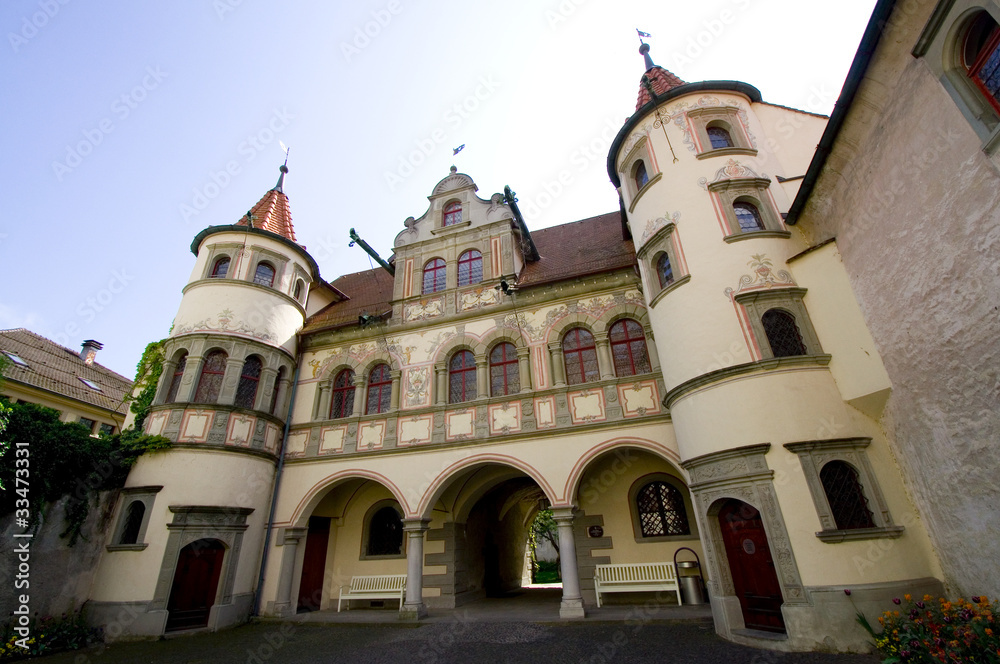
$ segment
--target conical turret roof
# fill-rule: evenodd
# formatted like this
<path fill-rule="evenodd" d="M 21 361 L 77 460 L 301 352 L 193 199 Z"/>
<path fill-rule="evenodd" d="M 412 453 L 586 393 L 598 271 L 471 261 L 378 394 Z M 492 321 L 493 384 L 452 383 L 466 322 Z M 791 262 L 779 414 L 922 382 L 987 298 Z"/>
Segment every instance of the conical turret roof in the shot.
<path fill-rule="evenodd" d="M 683 80 L 667 70 L 654 64 L 649 54 L 649 44 L 643 43 L 638 51 L 644 56 L 646 70 L 640 82 L 640 87 L 636 107 L 636 111 L 652 100 L 654 94 L 658 96 L 674 88 L 686 84 Z"/>
<path fill-rule="evenodd" d="M 296 241 L 290 210 L 289 198 L 283 193 L 283 179 L 288 170 L 287 166 L 283 165 L 280 168 L 281 174 L 275 187 L 267 191 L 254 207 L 238 221 L 236 225 L 248 225 L 274 233 L 292 241 Z"/>

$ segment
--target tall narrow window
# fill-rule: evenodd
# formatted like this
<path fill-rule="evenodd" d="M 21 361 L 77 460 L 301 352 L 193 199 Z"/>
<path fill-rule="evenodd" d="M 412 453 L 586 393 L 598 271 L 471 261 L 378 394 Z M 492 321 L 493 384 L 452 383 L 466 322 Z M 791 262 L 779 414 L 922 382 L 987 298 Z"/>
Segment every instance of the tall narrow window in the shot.
<path fill-rule="evenodd" d="M 224 256 L 215 261 L 210 278 L 222 278 L 226 277 L 230 263 L 229 257 Z"/>
<path fill-rule="evenodd" d="M 401 517 L 394 507 L 388 506 L 378 509 L 372 516 L 368 528 L 368 540 L 366 550 L 367 556 L 398 555 L 402 553 L 403 537 L 403 525 Z"/>
<path fill-rule="evenodd" d="M 563 350 L 567 382 L 571 385 L 581 384 L 598 380 L 600 376 L 598 361 L 593 335 L 587 330 L 583 328 L 573 328 L 563 336 Z"/>
<path fill-rule="evenodd" d="M 198 403 L 216 403 L 220 393 L 224 377 L 227 361 L 227 354 L 220 350 L 214 350 L 205 357 L 195 395 L 194 401 Z"/>
<path fill-rule="evenodd" d="M 491 396 L 503 396 L 515 394 L 520 390 L 518 361 L 515 346 L 510 343 L 499 343 L 491 350 L 490 359 Z"/>
<path fill-rule="evenodd" d="M 741 232 L 749 232 L 763 230 L 765 229 L 761 215 L 757 207 L 751 203 L 743 202 L 735 202 L 733 207 Z"/>
<path fill-rule="evenodd" d="M 366 414 L 376 414 L 389 412 L 391 404 L 391 393 L 392 381 L 390 367 L 386 364 L 379 364 L 370 371 L 368 384 Z"/>
<path fill-rule="evenodd" d="M 462 254 L 459 259 L 458 266 L 458 286 L 465 286 L 481 282 L 483 275 L 483 265 L 482 254 L 476 250 L 471 250 Z"/>
<path fill-rule="evenodd" d="M 262 363 L 259 357 L 255 356 L 250 356 L 245 361 L 242 369 L 234 406 L 241 408 L 252 409 L 254 406 L 262 367 Z"/>
<path fill-rule="evenodd" d="M 620 377 L 648 373 L 652 370 L 650 364 L 643 328 L 639 323 L 631 319 L 624 319 L 614 323 L 609 332 L 612 354 L 614 360 L 616 375 Z"/>
<path fill-rule="evenodd" d="M 302 299 L 304 288 L 304 283 L 302 279 L 298 279 L 295 284 L 293 294 L 294 299 L 298 301 Z"/>
<path fill-rule="evenodd" d="M 669 257 L 667 253 L 662 253 L 657 261 L 656 268 L 659 283 L 661 288 L 664 288 L 673 283 L 674 279 L 672 268 Z"/>
<path fill-rule="evenodd" d="M 798 327 L 792 314 L 778 309 L 770 309 L 762 315 L 761 322 L 766 336 L 774 357 L 781 357 L 806 355 L 807 351 Z"/>
<path fill-rule="evenodd" d="M 349 369 L 345 369 L 337 374 L 333 384 L 330 413 L 329 417 L 332 419 L 346 417 L 350 416 L 353 412 L 355 394 L 354 377 L 354 372 Z"/>
<path fill-rule="evenodd" d="M 470 351 L 464 350 L 454 354 L 449 363 L 449 403 L 458 403 L 472 400 L 477 397 L 476 374 L 476 366 L 474 356 Z"/>
<path fill-rule="evenodd" d="M 711 143 L 712 149 L 716 149 L 732 147 L 734 145 L 730 134 L 725 128 L 717 126 L 710 126 L 706 131 Z"/>
<path fill-rule="evenodd" d="M 145 511 L 145 504 L 140 500 L 134 500 L 128 506 L 123 528 L 121 534 L 119 544 L 125 545 L 138 543 L 139 535 Z"/>
<path fill-rule="evenodd" d="M 274 267 L 264 261 L 258 264 L 255 272 L 254 283 L 269 287 L 273 286 L 275 271 Z"/>
<path fill-rule="evenodd" d="M 634 178 L 637 192 L 643 188 L 647 184 L 649 180 L 646 167 L 643 161 L 639 160 L 636 165 L 634 172 Z"/>
<path fill-rule="evenodd" d="M 425 263 L 423 274 L 423 288 L 422 292 L 425 294 L 437 292 L 445 289 L 446 285 L 446 265 L 444 260 L 440 258 L 435 258 Z"/>
<path fill-rule="evenodd" d="M 666 482 L 654 481 L 644 486 L 636 496 L 637 506 L 641 530 L 643 537 L 651 537 L 690 534 L 690 527 L 686 513 L 682 494 L 677 488 Z"/>
<path fill-rule="evenodd" d="M 1000 114 L 1000 27 L 987 12 L 981 12 L 971 26 L 966 36 L 963 55 L 968 76 L 996 111 Z"/>
<path fill-rule="evenodd" d="M 276 410 L 278 405 L 279 387 L 284 377 L 285 371 L 285 367 L 283 366 L 279 368 L 279 369 L 275 377 L 272 389 L 272 393 L 271 400 L 268 412 L 274 415 L 277 415 Z"/>
<path fill-rule="evenodd" d="M 462 207 L 460 202 L 451 202 L 444 208 L 443 219 L 443 227 L 451 226 L 460 223 L 462 220 Z"/>
<path fill-rule="evenodd" d="M 873 516 L 859 480 L 857 471 L 846 462 L 835 460 L 824 465 L 820 472 L 820 478 L 838 529 L 875 528 Z"/>
<path fill-rule="evenodd" d="M 179 359 L 175 368 L 166 397 L 166 403 L 171 403 L 176 401 L 177 396 L 181 383 L 186 365 L 187 353 L 184 353 Z"/>

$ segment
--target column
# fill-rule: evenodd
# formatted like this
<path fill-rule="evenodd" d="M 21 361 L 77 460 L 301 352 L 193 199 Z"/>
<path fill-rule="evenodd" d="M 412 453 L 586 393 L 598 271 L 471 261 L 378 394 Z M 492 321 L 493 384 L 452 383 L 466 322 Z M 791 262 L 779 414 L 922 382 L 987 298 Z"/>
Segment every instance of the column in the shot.
<path fill-rule="evenodd" d="M 204 362 L 204 358 L 200 356 L 189 355 L 186 362 L 184 375 L 176 397 L 176 402 L 188 402 L 193 401 Z"/>
<path fill-rule="evenodd" d="M 287 402 L 291 380 L 288 375 L 284 375 L 277 383 L 274 389 L 278 392 L 275 404 L 273 415 L 282 419 L 287 419 L 287 414 L 285 413 L 287 406 Z"/>
<path fill-rule="evenodd" d="M 355 374 L 353 381 L 355 389 L 352 417 L 358 418 L 364 413 L 364 409 L 366 394 L 366 379 L 364 375 L 359 374 Z"/>
<path fill-rule="evenodd" d="M 394 411 L 399 409 L 400 394 L 401 370 L 391 370 L 390 374 L 392 381 L 390 399 L 390 409 Z"/>
<path fill-rule="evenodd" d="M 221 404 L 232 405 L 235 403 L 236 394 L 242 371 L 244 360 L 230 356 L 227 360 L 225 372 L 220 392 L 217 403 Z"/>
<path fill-rule="evenodd" d="M 596 333 L 594 336 L 601 380 L 615 378 L 615 370 L 610 348 L 610 343 L 608 333 Z"/>
<path fill-rule="evenodd" d="M 447 367 L 444 363 L 435 365 L 434 369 L 435 375 L 435 393 L 434 403 L 437 405 L 446 405 L 448 398 L 448 374 Z"/>
<path fill-rule="evenodd" d="M 281 541 L 283 549 L 276 599 L 274 606 L 274 613 L 280 617 L 294 615 L 295 611 L 292 607 L 292 600 L 291 595 L 295 565 L 297 560 L 297 548 L 300 540 L 307 534 L 307 528 L 285 528 L 282 534 Z"/>
<path fill-rule="evenodd" d="M 518 347 L 517 350 L 519 374 L 520 388 L 520 392 L 527 392 L 532 390 L 532 384 L 530 358 L 531 349 L 526 347 L 522 348 Z"/>
<path fill-rule="evenodd" d="M 330 414 L 331 386 L 330 382 L 324 382 L 320 384 L 320 392 L 316 416 L 314 419 L 328 419 Z"/>
<path fill-rule="evenodd" d="M 272 391 L 277 390 L 277 386 L 274 380 L 277 374 L 277 369 L 266 367 L 261 369 L 261 374 L 259 378 L 254 408 L 255 410 L 267 412 L 271 402 L 272 395 Z"/>
<path fill-rule="evenodd" d="M 489 367 L 487 362 L 487 358 L 484 356 L 475 358 L 477 370 L 476 376 L 477 380 L 477 398 L 485 398 L 490 396 L 490 376 Z"/>
<path fill-rule="evenodd" d="M 660 362 L 654 337 L 651 326 L 644 330 L 646 341 L 646 346 L 651 368 L 654 371 L 660 371 Z"/>
<path fill-rule="evenodd" d="M 563 585 L 563 595 L 560 610 L 560 618 L 585 618 L 585 612 L 580 587 L 579 576 L 573 529 L 573 515 L 576 507 L 571 506 L 563 508 L 553 508 L 553 519 L 557 522 L 560 547 L 561 574 Z"/>
<path fill-rule="evenodd" d="M 565 386 L 566 382 L 564 361 L 561 342 L 553 342 L 548 344 L 550 364 L 550 371 L 553 381 L 555 387 Z"/>
<path fill-rule="evenodd" d="M 424 556 L 423 552 L 424 534 L 428 530 L 429 520 L 416 518 L 418 519 L 405 519 L 403 529 L 408 538 L 407 547 L 407 567 L 406 598 L 399 618 L 405 620 L 418 620 L 427 616 L 427 611 L 422 599 L 422 583 Z"/>
<path fill-rule="evenodd" d="M 154 399 L 153 404 L 157 405 L 165 403 L 171 382 L 174 374 L 176 370 L 177 362 L 172 360 L 164 360 L 160 381 Z"/>

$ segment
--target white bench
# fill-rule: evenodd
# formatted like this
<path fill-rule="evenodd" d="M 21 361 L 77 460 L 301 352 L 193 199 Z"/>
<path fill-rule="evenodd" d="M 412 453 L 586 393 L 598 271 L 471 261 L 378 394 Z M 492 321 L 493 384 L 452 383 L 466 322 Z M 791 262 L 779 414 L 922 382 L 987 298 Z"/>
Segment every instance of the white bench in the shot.
<path fill-rule="evenodd" d="M 657 563 L 604 564 L 596 565 L 594 578 L 597 606 L 601 607 L 601 593 L 653 591 L 672 591 L 676 593 L 678 605 L 682 602 L 674 565 L 670 562 L 659 562 Z"/>
<path fill-rule="evenodd" d="M 338 602 L 338 612 L 340 612 L 342 602 L 347 601 L 350 609 L 350 599 L 399 599 L 401 611 L 405 597 L 406 574 L 400 575 L 379 575 L 357 576 L 352 577 L 350 584 L 341 587 Z"/>

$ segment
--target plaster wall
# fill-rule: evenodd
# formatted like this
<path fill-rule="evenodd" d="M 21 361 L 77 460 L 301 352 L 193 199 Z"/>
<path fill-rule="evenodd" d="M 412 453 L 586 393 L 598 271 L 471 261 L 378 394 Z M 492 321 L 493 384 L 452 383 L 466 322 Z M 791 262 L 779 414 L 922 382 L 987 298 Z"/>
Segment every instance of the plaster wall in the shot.
<path fill-rule="evenodd" d="M 311 269 L 307 261 L 293 249 L 284 243 L 256 233 L 228 232 L 213 233 L 204 239 L 201 245 L 188 283 L 205 278 L 209 270 L 208 262 L 218 257 L 211 249 L 217 247 L 232 259 L 226 279 L 253 280 L 253 275 L 249 272 L 257 266 L 251 265 L 249 259 L 253 250 L 261 249 L 286 257 L 289 261 L 284 270 L 275 275 L 274 288 L 289 295 L 293 292 L 295 270 L 293 266 L 298 267 L 306 283 L 311 281 Z"/>

